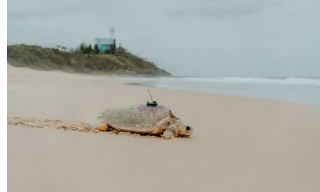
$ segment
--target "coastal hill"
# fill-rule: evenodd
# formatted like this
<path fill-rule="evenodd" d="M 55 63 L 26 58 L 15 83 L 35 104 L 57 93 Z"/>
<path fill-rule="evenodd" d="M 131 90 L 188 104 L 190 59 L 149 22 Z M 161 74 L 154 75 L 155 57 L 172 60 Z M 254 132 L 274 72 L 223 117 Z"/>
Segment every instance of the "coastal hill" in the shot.
<path fill-rule="evenodd" d="M 41 70 L 59 70 L 74 73 L 83 73 L 106 74 L 131 75 L 161 76 L 170 76 L 170 73 L 157 67 L 154 63 L 141 58 L 129 52 L 125 49 L 121 47 L 117 48 L 113 54 L 86 54 L 78 50 L 67 51 L 66 49 L 52 48 L 46 48 L 34 45 L 26 45 L 23 44 L 19 45 L 13 45 L 7 46 L 7 60 L 11 65 L 19 67 L 26 67 Z"/>

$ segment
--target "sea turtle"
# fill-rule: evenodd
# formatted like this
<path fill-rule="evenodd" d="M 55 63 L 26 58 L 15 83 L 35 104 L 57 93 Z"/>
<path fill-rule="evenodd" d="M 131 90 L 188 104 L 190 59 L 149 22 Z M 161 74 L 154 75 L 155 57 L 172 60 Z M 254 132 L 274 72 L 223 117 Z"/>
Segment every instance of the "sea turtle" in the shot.
<path fill-rule="evenodd" d="M 193 134 L 193 129 L 189 126 L 185 125 L 181 120 L 172 114 L 170 109 L 164 106 L 150 106 L 140 104 L 142 105 L 137 105 L 126 108 L 112 109 L 107 110 L 101 113 L 98 118 L 102 123 L 98 130 L 110 131 L 135 133 L 143 135 L 158 135 L 168 139 L 174 137 L 189 137 Z"/>

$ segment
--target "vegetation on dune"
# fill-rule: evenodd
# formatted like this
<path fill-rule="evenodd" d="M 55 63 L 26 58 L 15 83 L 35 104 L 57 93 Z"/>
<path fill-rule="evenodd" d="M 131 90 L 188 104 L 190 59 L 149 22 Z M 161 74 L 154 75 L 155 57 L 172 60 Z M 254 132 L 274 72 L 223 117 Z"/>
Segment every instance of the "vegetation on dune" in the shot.
<path fill-rule="evenodd" d="M 34 45 L 13 45 L 7 46 L 7 59 L 10 64 L 19 67 L 27 67 L 40 70 L 60 70 L 75 73 L 94 73 L 113 74 L 136 75 L 168 76 L 171 74 L 159 68 L 153 63 L 139 57 L 129 52 L 122 47 L 116 48 L 113 54 L 99 54 L 96 46 L 81 44 L 76 50 L 67 50 L 64 46 L 59 46 L 56 48 L 45 48 Z"/>

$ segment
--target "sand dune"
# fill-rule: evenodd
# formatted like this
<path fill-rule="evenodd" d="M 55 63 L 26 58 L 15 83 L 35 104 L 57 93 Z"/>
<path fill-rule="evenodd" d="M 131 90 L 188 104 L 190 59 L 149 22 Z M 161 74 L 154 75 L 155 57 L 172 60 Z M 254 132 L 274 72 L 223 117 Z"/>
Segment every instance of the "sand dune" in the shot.
<path fill-rule="evenodd" d="M 224 96 L 195 92 L 150 88 L 158 102 L 171 108 L 174 114 L 190 124 L 195 129 L 193 138 L 178 138 L 166 140 L 160 138 L 140 137 L 104 133 L 96 134 L 37 127 L 32 128 L 21 125 L 8 125 L 8 191 L 28 191 L 32 192 L 55 191 L 140 191 L 211 191 L 228 192 L 232 191 L 255 192 L 259 191 L 318 192 L 320 187 L 320 108 L 314 106 L 294 103 L 271 101 L 233 96 Z M 119 84 L 117 78 L 101 76 L 73 75 L 60 72 L 45 72 L 8 66 L 8 118 L 23 118 L 58 119 L 62 121 L 96 123 L 98 114 L 105 109 L 113 107 L 124 107 L 139 103 L 145 103 L 149 98 L 145 87 Z"/>

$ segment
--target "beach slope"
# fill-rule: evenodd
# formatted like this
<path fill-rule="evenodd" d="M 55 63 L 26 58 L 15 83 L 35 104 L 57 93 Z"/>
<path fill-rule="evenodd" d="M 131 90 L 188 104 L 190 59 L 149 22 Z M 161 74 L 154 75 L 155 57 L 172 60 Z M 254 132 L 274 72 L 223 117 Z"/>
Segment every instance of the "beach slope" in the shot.
<path fill-rule="evenodd" d="M 140 191 L 183 191 L 258 192 L 319 192 L 320 186 L 320 108 L 308 105 L 248 98 L 155 88 L 150 88 L 154 97 L 159 103 L 171 108 L 174 114 L 190 124 L 194 129 L 194 138 L 163 139 L 128 135 L 119 135 L 108 133 L 85 133 L 47 128 L 31 128 L 20 126 L 8 126 L 8 191 L 42 192 L 99 191 Z M 146 102 L 149 98 L 146 87 L 120 84 L 116 78 L 101 76 L 78 75 L 52 71 L 48 72 L 8 66 L 8 117 L 57 119 L 94 124 L 98 123 L 96 118 L 101 111 L 114 107 L 123 107 Z"/>

